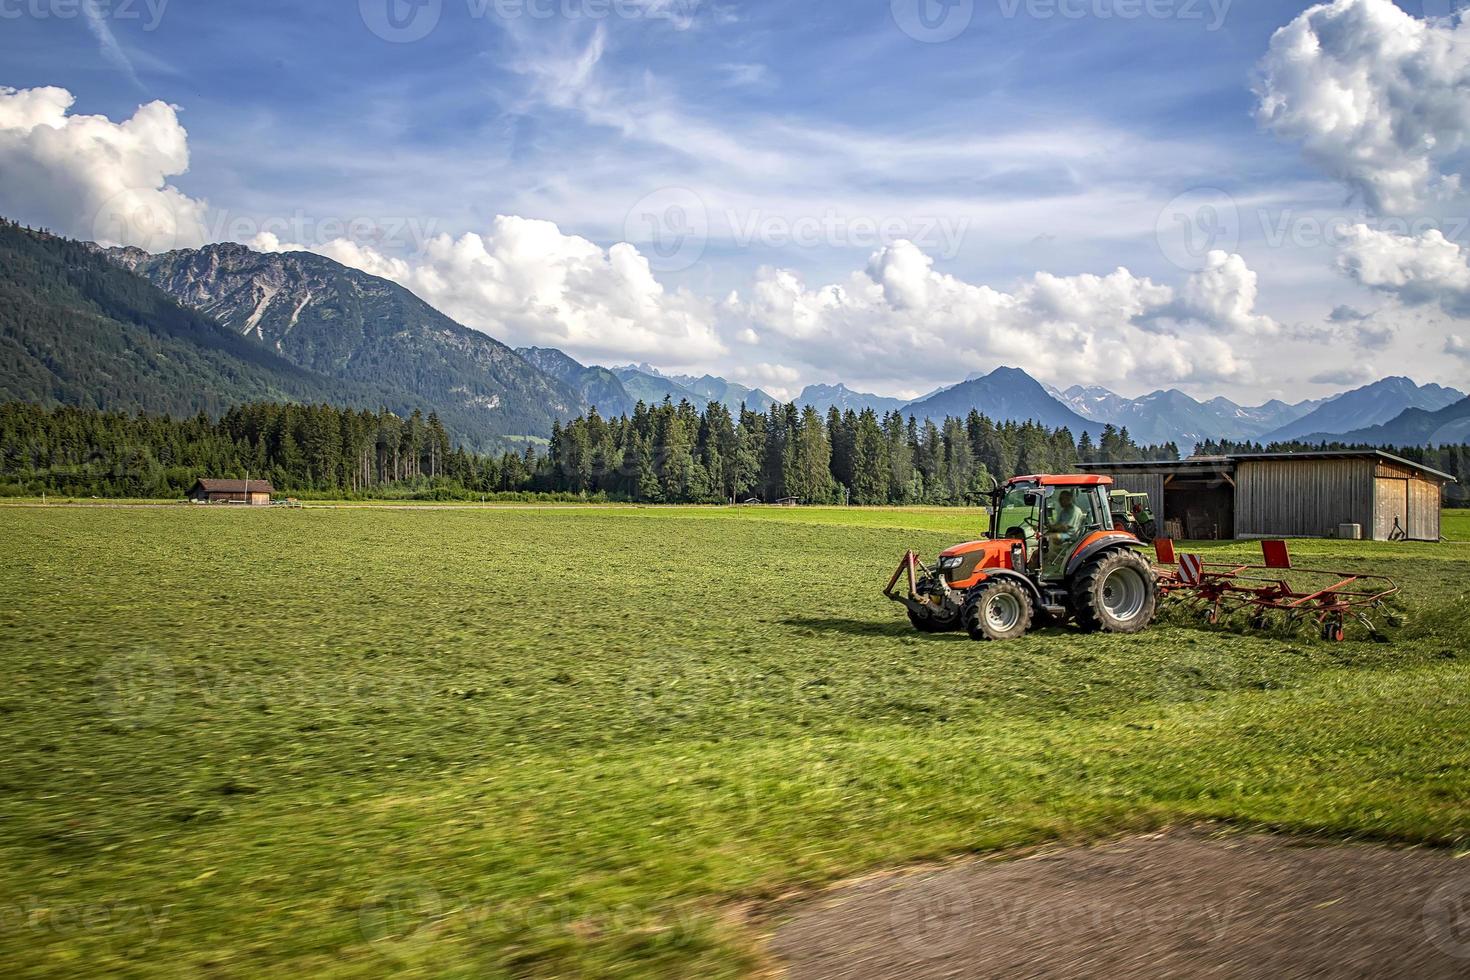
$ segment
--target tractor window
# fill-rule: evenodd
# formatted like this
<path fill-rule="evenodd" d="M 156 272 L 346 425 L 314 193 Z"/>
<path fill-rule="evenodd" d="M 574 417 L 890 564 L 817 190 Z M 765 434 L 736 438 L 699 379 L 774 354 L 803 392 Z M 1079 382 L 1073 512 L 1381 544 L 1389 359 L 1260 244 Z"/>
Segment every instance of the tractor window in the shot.
<path fill-rule="evenodd" d="M 1093 488 L 1077 490 L 1077 503 L 1084 513 L 1083 528 L 1084 532 L 1088 532 L 1105 529 L 1111 526 L 1110 516 L 1104 504 L 1103 494 Z"/>
<path fill-rule="evenodd" d="M 998 538 L 1020 537 L 1030 539 L 1034 536 L 1037 518 L 1037 508 L 1035 504 L 1026 500 L 1027 488 L 1013 488 L 1005 493 L 996 512 L 995 524 L 992 530 L 993 537 Z"/>

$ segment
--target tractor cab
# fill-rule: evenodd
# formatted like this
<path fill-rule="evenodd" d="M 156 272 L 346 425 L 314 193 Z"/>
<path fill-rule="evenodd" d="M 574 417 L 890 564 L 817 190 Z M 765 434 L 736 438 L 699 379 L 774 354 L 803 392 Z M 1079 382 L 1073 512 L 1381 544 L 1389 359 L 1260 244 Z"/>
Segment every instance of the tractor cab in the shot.
<path fill-rule="evenodd" d="M 993 540 L 1020 540 L 1025 547 L 1024 567 L 1040 580 L 1055 580 L 1064 577 L 1068 558 L 1094 533 L 1114 530 L 1106 493 L 1112 479 L 1099 476 L 1022 476 L 1010 480 L 992 493 L 989 537 Z"/>

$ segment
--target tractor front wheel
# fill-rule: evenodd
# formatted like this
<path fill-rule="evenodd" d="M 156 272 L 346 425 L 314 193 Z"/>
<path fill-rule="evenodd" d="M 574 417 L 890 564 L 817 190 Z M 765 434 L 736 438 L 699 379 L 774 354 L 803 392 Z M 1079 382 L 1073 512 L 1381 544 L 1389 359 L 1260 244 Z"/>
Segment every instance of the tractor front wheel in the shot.
<path fill-rule="evenodd" d="M 961 621 L 973 640 L 1000 640 L 1017 638 L 1025 634 L 1031 624 L 1033 609 L 1030 593 L 1020 583 L 1003 579 L 992 579 L 975 588 L 962 609 Z"/>
<path fill-rule="evenodd" d="M 1157 592 L 1154 574 L 1147 561 L 1140 554 L 1128 549 L 1116 549 L 1094 558 L 1078 570 L 1071 587 L 1072 606 L 1077 623 L 1085 631 L 1102 631 L 1127 634 L 1140 632 L 1152 622 L 1156 613 Z"/>
<path fill-rule="evenodd" d="M 939 614 L 920 613 L 910 609 L 907 613 L 911 623 L 917 630 L 927 633 L 937 633 L 954 631 L 960 628 L 961 615 L 953 613 L 946 617 Z"/>

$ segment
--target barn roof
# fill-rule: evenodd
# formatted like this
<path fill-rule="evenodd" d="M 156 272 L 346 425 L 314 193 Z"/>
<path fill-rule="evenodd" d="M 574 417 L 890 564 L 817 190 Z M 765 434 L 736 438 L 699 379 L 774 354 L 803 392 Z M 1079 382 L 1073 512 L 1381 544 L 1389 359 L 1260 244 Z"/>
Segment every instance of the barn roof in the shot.
<path fill-rule="evenodd" d="M 1339 450 L 1313 450 L 1298 452 L 1239 453 L 1222 456 L 1191 457 L 1179 460 L 1133 461 L 1079 463 L 1077 468 L 1085 470 L 1150 469 L 1173 469 L 1182 470 L 1205 469 L 1231 469 L 1235 463 L 1246 461 L 1277 461 L 1325 459 L 1376 459 L 1390 462 L 1448 482 L 1457 482 L 1454 476 L 1397 455 L 1378 449 L 1343 449 Z"/>
<path fill-rule="evenodd" d="M 235 479 L 200 478 L 196 483 L 197 487 L 209 493 L 242 493 L 246 491 L 247 481 Z M 252 479 L 247 482 L 250 492 L 274 493 L 274 489 L 268 480 L 262 480 Z"/>

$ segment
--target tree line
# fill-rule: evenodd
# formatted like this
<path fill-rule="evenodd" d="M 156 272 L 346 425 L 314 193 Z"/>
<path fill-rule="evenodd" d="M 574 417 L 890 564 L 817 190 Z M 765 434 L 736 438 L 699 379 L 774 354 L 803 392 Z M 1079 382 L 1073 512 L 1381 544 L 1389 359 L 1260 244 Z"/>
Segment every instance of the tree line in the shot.
<path fill-rule="evenodd" d="M 0 493 L 24 495 L 179 498 L 202 476 L 266 479 L 280 492 L 309 496 L 467 498 L 496 494 L 553 494 L 654 503 L 702 503 L 793 498 L 805 503 L 899 504 L 961 504 L 974 502 L 997 481 L 1019 472 L 1067 471 L 1079 460 L 1177 458 L 1176 446 L 1137 446 L 1124 430 L 1106 427 L 1099 442 L 1034 423 L 994 422 L 978 412 L 939 424 L 891 413 L 829 411 L 826 415 L 790 404 L 733 413 L 718 402 L 701 409 L 667 400 L 651 407 L 639 402 L 631 416 L 604 419 L 595 411 L 554 428 L 550 442 L 528 443 L 524 451 L 480 455 L 453 444 L 438 416 L 266 402 L 236 406 L 215 420 L 204 414 L 182 417 L 15 403 L 0 404 Z"/>
<path fill-rule="evenodd" d="M 236 406 L 215 420 L 204 414 L 182 417 L 15 403 L 0 404 L 0 491 L 8 495 L 180 498 L 200 476 L 268 479 L 279 492 L 302 496 L 455 499 L 534 494 L 653 503 L 771 502 L 959 505 L 976 503 L 995 483 L 1021 473 L 1070 472 L 1078 463 L 1180 458 L 1176 445 L 1138 445 L 1125 428 L 1103 427 L 1099 438 L 1029 422 L 996 422 L 978 411 L 937 422 L 893 412 L 818 410 L 779 403 L 766 412 L 668 401 L 650 406 L 639 402 L 632 414 L 605 419 L 595 411 L 554 427 L 551 438 L 518 451 L 479 455 L 454 444 L 436 414 L 378 412 L 267 402 Z M 1410 448 L 1395 452 L 1460 478 L 1450 502 L 1460 502 L 1470 471 L 1470 446 Z M 1205 442 L 1196 451 L 1205 454 L 1262 450 L 1255 444 Z M 1267 450 L 1348 448 L 1280 443 Z"/>

